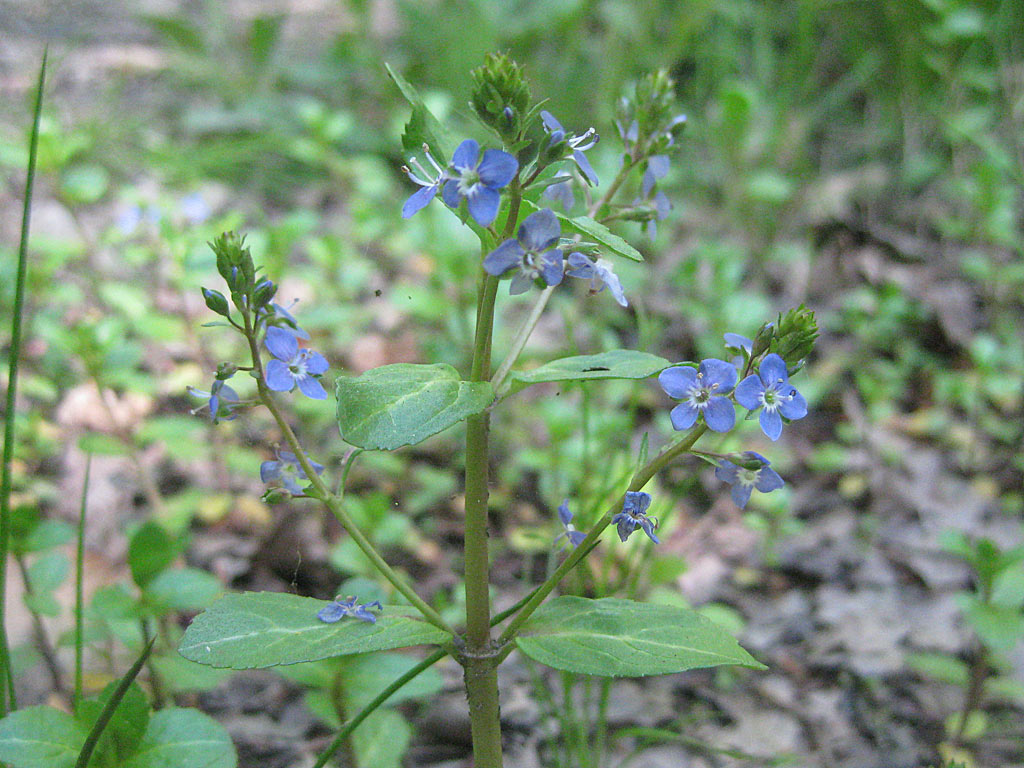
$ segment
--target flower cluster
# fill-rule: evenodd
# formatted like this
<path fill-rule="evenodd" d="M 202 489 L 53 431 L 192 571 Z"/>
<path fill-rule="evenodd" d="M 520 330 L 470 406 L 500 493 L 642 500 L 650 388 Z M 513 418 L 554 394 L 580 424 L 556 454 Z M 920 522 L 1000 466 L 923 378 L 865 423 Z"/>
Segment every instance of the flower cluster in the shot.
<path fill-rule="evenodd" d="M 342 599 L 338 596 L 334 600 L 318 611 L 317 616 L 323 623 L 335 623 L 348 616 L 353 617 L 367 623 L 376 624 L 376 616 L 368 610 L 373 607 L 380 611 L 384 608 L 379 601 L 374 601 L 364 604 L 358 604 L 356 595 Z"/>
<path fill-rule="evenodd" d="M 545 153 L 555 159 L 560 159 L 565 153 L 569 155 L 580 171 L 587 183 L 592 186 L 597 186 L 599 182 L 597 175 L 584 153 L 597 144 L 600 138 L 593 127 L 589 128 L 585 133 L 580 135 L 568 134 L 557 119 L 549 111 L 543 110 L 540 113 L 544 128 L 550 138 Z"/>

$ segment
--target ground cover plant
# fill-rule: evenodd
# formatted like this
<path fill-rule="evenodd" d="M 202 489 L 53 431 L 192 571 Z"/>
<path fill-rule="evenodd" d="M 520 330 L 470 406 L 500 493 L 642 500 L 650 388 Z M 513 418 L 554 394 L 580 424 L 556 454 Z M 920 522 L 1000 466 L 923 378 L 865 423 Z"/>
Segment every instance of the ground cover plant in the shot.
<path fill-rule="evenodd" d="M 491 3 L 309 5 L 226 13 L 216 6 L 167 6 L 148 17 L 110 3 L 92 15 L 63 10 L 39 117 L 31 239 L 17 258 L 35 80 L 46 31 L 15 13 L 1 80 L 25 104 L 0 122 L 0 162 L 8 172 L 0 231 L 4 315 L 25 320 L 4 346 L 6 404 L 9 559 L 5 611 L 17 708 L 4 727 L 58 731 L 71 765 L 92 740 L 93 765 L 152 760 L 204 728 L 224 764 L 469 765 L 474 734 L 459 661 L 483 667 L 495 651 L 505 765 L 1011 765 L 1020 762 L 1021 640 L 1021 244 L 1020 63 L 1014 7 L 979 3 L 849 4 L 829 11 L 802 3 L 714 5 L 520 4 L 511 16 Z M 567 664 L 551 646 L 576 603 L 709 618 L 768 669 L 725 666 L 633 680 Z M 188 637 L 292 611 L 298 628 L 336 639 L 395 630 L 421 645 L 303 661 L 300 642 L 231 655 L 229 665 L 274 667 L 233 671 L 187 660 L 203 653 Z M 488 590 L 462 550 L 479 451 L 466 451 L 465 426 L 394 411 L 404 386 L 424 400 L 441 391 L 458 404 L 445 415 L 488 420 Z M 784 367 L 808 412 L 788 427 L 759 404 L 778 395 L 780 336 L 811 306 L 823 331 L 806 371 Z M 577 563 L 501 651 L 442 639 L 488 603 L 496 641 L 570 560 Z M 497 283 L 489 377 L 473 377 L 482 275 Z M 705 427 L 699 442 L 636 490 L 630 482 L 680 436 Z M 509 51 L 523 66 L 531 98 L 508 118 L 501 101 L 521 93 L 489 51 Z M 658 149 L 627 117 L 659 92 L 665 105 Z M 358 418 L 370 398 L 404 428 Z M 634 650 L 613 654 L 625 671 L 640 672 Z M 586 534 L 601 520 L 609 525 L 591 549 Z"/>

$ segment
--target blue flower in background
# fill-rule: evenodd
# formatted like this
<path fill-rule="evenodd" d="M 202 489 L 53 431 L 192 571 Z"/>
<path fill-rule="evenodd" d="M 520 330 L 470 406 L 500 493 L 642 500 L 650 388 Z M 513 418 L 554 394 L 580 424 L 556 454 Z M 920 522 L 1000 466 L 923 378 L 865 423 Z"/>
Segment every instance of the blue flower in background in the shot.
<path fill-rule="evenodd" d="M 654 214 L 647 224 L 646 231 L 649 237 L 653 239 L 657 232 L 657 222 L 666 218 L 671 211 L 672 207 L 668 197 L 660 190 L 655 192 L 656 183 L 667 175 L 671 161 L 667 155 L 655 155 L 648 158 L 647 165 L 642 181 L 642 199 L 652 205 Z"/>
<path fill-rule="evenodd" d="M 595 294 L 603 291 L 605 287 L 609 288 L 616 301 L 623 307 L 628 307 L 628 302 L 624 294 L 619 278 L 614 272 L 610 261 L 603 259 L 599 259 L 595 262 L 584 254 L 577 252 L 573 252 L 568 257 L 568 268 L 565 275 L 575 278 L 591 280 L 590 293 Z"/>
<path fill-rule="evenodd" d="M 414 156 L 410 158 L 410 164 L 415 169 L 415 173 L 406 166 L 401 167 L 412 181 L 421 186 L 421 189 L 408 198 L 403 206 L 402 213 L 402 218 L 409 218 L 427 205 L 437 194 L 442 184 L 450 178 L 446 171 L 438 164 L 430 153 L 428 146 L 424 143 L 423 148 L 425 156 L 434 169 L 434 173 L 427 172 Z"/>
<path fill-rule="evenodd" d="M 500 190 L 513 180 L 518 170 L 518 162 L 514 156 L 500 150 L 487 149 L 480 159 L 479 144 L 474 140 L 470 139 L 461 143 L 453 155 L 452 164 L 454 174 L 445 180 L 442 189 L 443 200 L 449 207 L 457 208 L 462 199 L 466 199 L 470 215 L 480 226 L 487 227 L 495 220 L 500 206 Z"/>
<path fill-rule="evenodd" d="M 182 198 L 180 202 L 180 209 L 187 222 L 193 224 L 198 224 L 203 222 L 210 218 L 212 211 L 208 203 L 200 192 L 193 192 Z"/>
<path fill-rule="evenodd" d="M 572 547 L 576 547 L 586 538 L 586 534 L 582 531 L 578 531 L 572 523 L 573 515 L 569 508 L 569 500 L 566 498 L 558 508 L 558 514 L 564 531 L 555 538 L 555 542 L 564 537 L 568 539 Z"/>
<path fill-rule="evenodd" d="M 647 510 L 651 503 L 652 497 L 648 493 L 639 491 L 626 492 L 622 511 L 612 518 L 611 523 L 617 525 L 617 531 L 621 541 L 625 542 L 635 529 L 641 528 L 654 543 L 661 543 L 654 532 L 657 527 L 657 519 L 647 517 Z"/>
<path fill-rule="evenodd" d="M 582 135 L 570 135 L 566 141 L 572 152 L 572 158 L 589 185 L 597 186 L 599 182 L 598 178 L 584 152 L 597 144 L 600 137 L 592 127 Z M 540 113 L 545 130 L 550 134 L 549 146 L 554 146 L 566 139 L 567 133 L 557 119 L 549 112 L 543 109 Z"/>
<path fill-rule="evenodd" d="M 736 386 L 735 399 L 744 407 L 751 411 L 762 409 L 759 422 L 764 434 L 774 441 L 780 437 L 783 425 L 782 416 L 791 421 L 802 418 L 807 415 L 807 405 L 803 396 L 789 384 L 788 374 L 785 362 L 778 354 L 772 353 L 765 356 L 759 367 L 759 372 L 748 376 Z"/>
<path fill-rule="evenodd" d="M 343 600 L 337 598 L 319 611 L 316 616 L 324 623 L 336 623 L 346 616 L 350 616 L 371 624 L 376 623 L 376 616 L 367 610 L 374 607 L 378 610 L 383 610 L 380 601 L 373 601 L 366 604 L 357 604 L 357 597 L 351 595 Z"/>
<path fill-rule="evenodd" d="M 723 336 L 726 346 L 747 351 L 748 356 L 751 352 L 753 343 L 752 340 L 739 334 L 731 333 L 725 333 Z"/>
<path fill-rule="evenodd" d="M 674 429 L 683 430 L 692 427 L 702 414 L 709 429 L 718 432 L 728 432 L 735 425 L 735 410 L 732 402 L 725 396 L 733 390 L 738 377 L 737 369 L 730 363 L 713 358 L 702 361 L 696 370 L 690 367 L 680 366 L 664 369 L 658 377 L 663 390 L 671 397 L 683 401 L 672 409 L 670 416 Z"/>
<path fill-rule="evenodd" d="M 309 480 L 295 454 L 289 451 L 280 450 L 276 451 L 277 460 L 262 461 L 260 468 L 260 476 L 263 483 L 277 482 L 295 496 L 304 496 L 303 489 L 299 483 Z M 322 474 L 324 467 L 320 463 L 310 460 L 310 464 L 317 475 Z"/>
<path fill-rule="evenodd" d="M 213 423 L 217 424 L 220 419 L 229 420 L 236 418 L 233 411 L 239 400 L 237 393 L 221 379 L 216 379 L 213 383 L 209 392 L 199 390 L 192 387 L 187 388 L 191 395 L 207 400 L 207 403 L 191 411 L 193 415 L 207 408 Z"/>
<path fill-rule="evenodd" d="M 562 179 L 562 181 L 555 182 L 546 187 L 542 195 L 544 199 L 561 204 L 564 211 L 569 212 L 575 203 L 575 198 L 573 190 L 573 180 L 571 175 L 566 173 L 556 174 L 555 179 Z"/>
<path fill-rule="evenodd" d="M 560 225 L 556 216 L 550 209 L 543 209 L 532 214 L 525 219 L 518 230 L 517 239 L 506 240 L 484 259 L 483 268 L 490 274 L 497 277 L 505 276 L 513 270 L 517 270 L 510 286 L 510 295 L 523 294 L 539 277 L 549 286 L 558 285 L 563 277 L 563 258 L 560 250 L 554 247 L 558 242 L 560 234 Z"/>
<path fill-rule="evenodd" d="M 291 392 L 297 385 L 302 393 L 313 399 L 326 399 L 327 393 L 316 377 L 323 374 L 329 368 L 326 359 L 319 353 L 311 350 L 299 349 L 296 333 L 288 329 L 271 325 L 266 330 L 265 345 L 274 358 L 267 362 L 265 373 L 266 384 L 272 391 Z"/>
<path fill-rule="evenodd" d="M 732 499 L 739 508 L 745 508 L 753 489 L 766 493 L 783 487 L 784 481 L 770 466 L 770 461 L 763 456 L 753 451 L 747 451 L 742 454 L 746 464 L 760 462 L 760 466 L 756 468 L 745 467 L 728 460 L 721 460 L 715 471 L 716 477 L 723 482 L 732 485 L 731 492 Z"/>

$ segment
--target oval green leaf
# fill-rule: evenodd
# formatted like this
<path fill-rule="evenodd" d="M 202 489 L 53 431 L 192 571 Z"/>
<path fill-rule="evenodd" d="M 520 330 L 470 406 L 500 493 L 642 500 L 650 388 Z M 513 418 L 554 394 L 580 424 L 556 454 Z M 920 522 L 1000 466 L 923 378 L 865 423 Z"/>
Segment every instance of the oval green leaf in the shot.
<path fill-rule="evenodd" d="M 530 371 L 515 371 L 510 374 L 513 388 L 517 390 L 529 385 L 546 382 L 573 380 L 612 379 L 644 379 L 656 374 L 672 364 L 669 361 L 658 356 L 643 352 L 631 350 L 613 350 L 608 352 L 557 359 Z"/>
<path fill-rule="evenodd" d="M 446 632 L 413 617 L 413 608 L 386 605 L 374 625 L 347 616 L 335 624 L 327 624 L 317 619 L 317 612 L 326 605 L 324 601 L 282 593 L 259 592 L 228 595 L 218 600 L 194 620 L 185 633 L 178 650 L 186 659 L 213 667 L 239 669 L 262 668 L 324 659 L 338 656 L 428 644 L 441 644 L 451 638 Z"/>
<path fill-rule="evenodd" d="M 614 598 L 590 599 L 563 595 L 543 605 L 524 625 L 516 640 L 517 647 L 529 657 L 552 668 L 583 674 L 610 677 L 640 677 L 730 664 L 759 669 L 766 668 L 747 653 L 727 631 L 692 610 Z"/>
<path fill-rule="evenodd" d="M 489 382 L 468 382 L 460 380 L 458 373 L 451 365 L 393 364 L 370 370 L 357 377 L 341 377 L 336 381 L 337 415 L 341 436 L 346 442 L 364 449 L 392 450 L 399 447 L 416 444 L 472 415 L 481 413 L 493 400 L 493 391 Z"/>
<path fill-rule="evenodd" d="M 197 709 L 169 708 L 154 713 L 137 749 L 131 758 L 123 764 L 125 768 L 225 768 L 237 768 L 237 757 L 229 734 L 217 721 Z"/>
<path fill-rule="evenodd" d="M 71 768 L 75 763 L 86 738 L 86 732 L 69 714 L 50 707 L 38 706 L 19 710 L 0 720 L 0 761 L 12 768 Z"/>

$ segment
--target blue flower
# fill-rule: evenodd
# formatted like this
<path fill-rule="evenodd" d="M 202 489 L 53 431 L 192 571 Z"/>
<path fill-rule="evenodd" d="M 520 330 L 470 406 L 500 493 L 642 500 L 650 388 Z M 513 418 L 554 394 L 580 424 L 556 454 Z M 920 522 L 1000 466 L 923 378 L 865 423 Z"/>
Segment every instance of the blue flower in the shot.
<path fill-rule="evenodd" d="M 576 547 L 586 538 L 586 534 L 582 531 L 578 531 L 572 523 L 573 515 L 569 508 L 569 500 L 566 498 L 558 508 L 558 514 L 563 527 L 564 531 L 555 538 L 555 542 L 564 537 L 568 539 L 572 547 Z"/>
<path fill-rule="evenodd" d="M 543 109 L 540 113 L 545 130 L 550 134 L 549 146 L 553 147 L 565 140 L 571 150 L 573 160 L 590 186 L 597 186 L 599 182 L 598 178 L 584 152 L 598 143 L 600 137 L 592 127 L 582 135 L 570 135 L 566 141 L 566 131 L 556 118 L 549 112 Z"/>
<path fill-rule="evenodd" d="M 210 218 L 212 211 L 202 194 L 198 192 L 194 192 L 183 197 L 180 202 L 180 209 L 187 222 L 193 224 L 198 224 L 203 222 Z"/>
<path fill-rule="evenodd" d="M 788 374 L 785 362 L 779 354 L 771 353 L 764 357 L 759 367 L 759 373 L 748 376 L 736 386 L 735 399 L 744 407 L 751 411 L 762 409 L 759 420 L 763 433 L 774 441 L 780 437 L 783 425 L 782 416 L 791 421 L 802 418 L 807 415 L 807 405 L 803 396 L 789 384 Z"/>
<path fill-rule="evenodd" d="M 628 307 L 628 302 L 624 294 L 619 278 L 614 272 L 610 261 L 603 259 L 599 259 L 595 262 L 584 254 L 577 252 L 572 252 L 568 258 L 568 264 L 567 275 L 574 278 L 587 279 L 591 281 L 590 294 L 596 294 L 608 287 L 617 302 L 624 307 Z"/>
<path fill-rule="evenodd" d="M 641 528 L 654 543 L 661 543 L 654 532 L 658 524 L 656 518 L 649 518 L 646 512 L 651 502 L 651 497 L 648 493 L 640 491 L 631 491 L 626 493 L 622 511 L 612 518 L 611 523 L 617 525 L 617 531 L 621 541 L 625 542 L 636 528 Z"/>
<path fill-rule="evenodd" d="M 563 277 L 563 260 L 561 251 L 554 247 L 559 242 L 560 226 L 556 215 L 549 209 L 543 209 L 532 214 L 525 219 L 518 230 L 517 239 L 506 240 L 484 259 L 483 268 L 491 275 L 501 277 L 513 270 L 518 270 L 510 286 L 510 295 L 523 294 L 539 277 L 549 286 L 558 285 Z"/>
<path fill-rule="evenodd" d="M 304 492 L 298 481 L 309 480 L 295 454 L 289 451 L 276 450 L 277 460 L 263 461 L 260 467 L 260 476 L 263 483 L 278 482 L 294 496 L 303 496 Z M 324 466 L 310 459 L 310 464 L 318 476 L 323 472 Z"/>
<path fill-rule="evenodd" d="M 742 466 L 723 458 L 714 473 L 719 480 L 732 485 L 731 496 L 738 507 L 745 508 L 753 489 L 766 493 L 783 487 L 784 481 L 770 466 L 770 461 L 763 456 L 753 451 L 747 451 L 741 455 L 746 466 Z M 757 468 L 749 468 L 751 464 L 760 463 Z"/>
<path fill-rule="evenodd" d="M 316 377 L 323 374 L 328 368 L 328 363 L 320 353 L 306 349 L 300 350 L 295 331 L 275 326 L 268 326 L 264 343 L 274 358 L 267 363 L 265 373 L 266 384 L 272 391 L 291 392 L 297 384 L 302 393 L 313 399 L 326 399 L 327 393 Z"/>
<path fill-rule="evenodd" d="M 553 179 L 562 179 L 547 186 L 542 194 L 543 198 L 557 203 L 561 203 L 564 211 L 569 212 L 575 203 L 575 198 L 573 190 L 573 184 L 572 175 L 565 173 L 559 173 Z"/>
<path fill-rule="evenodd" d="M 207 403 L 191 411 L 193 415 L 207 408 L 213 423 L 217 424 L 220 419 L 232 420 L 236 417 L 233 411 L 239 402 L 238 394 L 225 381 L 218 379 L 213 382 L 210 392 L 201 391 L 192 387 L 187 388 L 191 395 L 207 400 Z"/>
<path fill-rule="evenodd" d="M 411 180 L 422 187 L 405 201 L 402 211 L 402 218 L 409 218 L 427 205 L 437 194 L 442 184 L 450 178 L 447 172 L 438 164 L 430 153 L 428 146 L 424 143 L 423 148 L 424 154 L 434 170 L 433 175 L 425 170 L 415 157 L 410 157 L 410 163 L 416 171 L 416 174 L 406 166 L 401 167 Z"/>
<path fill-rule="evenodd" d="M 670 162 L 668 155 L 655 155 L 648 158 L 647 165 L 642 181 L 642 199 L 653 206 L 652 217 L 648 221 L 646 229 L 647 235 L 652 239 L 657 235 L 657 222 L 666 218 L 671 211 L 672 207 L 668 197 L 660 190 L 655 192 L 656 183 L 668 173 Z"/>
<path fill-rule="evenodd" d="M 294 300 L 288 309 L 275 302 L 259 309 L 260 317 L 258 322 L 276 326 L 280 326 L 292 332 L 298 339 L 309 340 L 309 334 L 298 325 L 297 321 L 289 310 L 299 300 Z"/>
<path fill-rule="evenodd" d="M 367 610 L 374 607 L 378 610 L 383 610 L 380 601 L 373 601 L 366 604 L 357 604 L 357 597 L 350 596 L 342 600 L 339 595 L 335 600 L 323 608 L 317 613 L 317 617 L 324 623 L 335 623 L 348 615 L 371 624 L 376 622 L 376 616 Z"/>
<path fill-rule="evenodd" d="M 725 333 L 723 336 L 726 346 L 741 350 L 745 350 L 748 355 L 751 353 L 753 342 L 752 340 L 739 334 L 731 333 Z"/>
<path fill-rule="evenodd" d="M 518 162 L 514 156 L 500 150 L 487 149 L 480 160 L 479 144 L 474 140 L 468 139 L 460 144 L 453 154 L 452 165 L 454 175 L 444 180 L 442 191 L 443 200 L 449 207 L 457 208 L 464 197 L 467 201 L 469 213 L 480 226 L 486 227 L 491 225 L 496 217 L 500 206 L 500 190 L 513 180 L 518 170 Z"/>
<path fill-rule="evenodd" d="M 709 429 L 718 432 L 728 432 L 735 425 L 735 410 L 732 402 L 725 396 L 731 392 L 738 378 L 736 368 L 731 364 L 721 360 L 711 358 L 701 362 L 697 370 L 683 365 L 666 369 L 659 374 L 659 382 L 668 396 L 684 401 L 672 409 L 670 416 L 674 429 L 683 430 L 693 427 L 701 413 Z"/>

